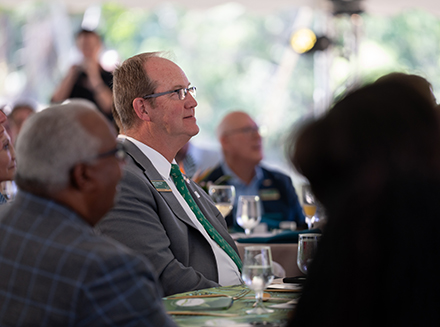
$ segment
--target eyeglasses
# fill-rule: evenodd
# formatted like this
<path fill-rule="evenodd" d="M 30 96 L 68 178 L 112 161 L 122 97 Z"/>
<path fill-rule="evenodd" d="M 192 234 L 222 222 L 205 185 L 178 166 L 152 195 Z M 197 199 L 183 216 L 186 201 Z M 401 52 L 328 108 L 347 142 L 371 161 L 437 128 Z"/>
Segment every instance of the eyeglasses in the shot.
<path fill-rule="evenodd" d="M 180 100 L 184 100 L 189 92 L 190 93 L 192 97 L 196 97 L 196 87 L 194 86 L 192 86 L 188 88 L 183 88 L 175 90 L 158 93 L 156 93 L 148 95 L 142 97 L 143 99 L 154 98 L 165 95 L 169 94 L 174 93 L 174 92 L 178 94 Z"/>
<path fill-rule="evenodd" d="M 248 135 L 251 135 L 255 133 L 259 133 L 259 127 L 257 126 L 254 126 L 250 127 L 246 127 L 234 129 L 228 132 L 227 131 L 227 135 L 231 135 L 241 133 Z"/>
<path fill-rule="evenodd" d="M 92 159 L 97 159 L 104 158 L 110 156 L 114 156 L 119 160 L 124 162 L 127 156 L 127 155 L 122 144 L 118 143 L 115 148 L 109 151 L 99 154 Z"/>

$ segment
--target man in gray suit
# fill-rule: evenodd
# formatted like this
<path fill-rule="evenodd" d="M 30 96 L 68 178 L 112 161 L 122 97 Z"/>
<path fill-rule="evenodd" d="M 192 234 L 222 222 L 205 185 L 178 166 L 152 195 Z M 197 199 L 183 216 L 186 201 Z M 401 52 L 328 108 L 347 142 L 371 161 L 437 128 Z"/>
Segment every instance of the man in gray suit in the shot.
<path fill-rule="evenodd" d="M 68 104 L 49 108 L 35 114 L 25 122 L 18 138 L 17 149 L 18 164 L 16 179 L 19 190 L 14 202 L 2 206 L 0 212 L 0 326 L 176 326 L 166 313 L 161 299 L 162 295 L 150 264 L 141 256 L 110 238 L 97 235 L 92 228 L 112 206 L 121 172 L 122 159 L 125 153 L 117 145 L 114 133 L 102 114 L 85 106 Z"/>
<path fill-rule="evenodd" d="M 114 71 L 113 87 L 115 107 L 123 136 L 123 143 L 128 155 L 127 164 L 120 184 L 120 193 L 114 208 L 97 226 L 101 231 L 143 254 L 152 262 L 166 295 L 223 285 L 233 285 L 242 283 L 240 276 L 241 263 L 236 246 L 227 231 L 225 220 L 204 191 L 197 185 L 184 176 L 185 182 L 175 179 L 181 172 L 175 170 L 175 157 L 180 148 L 199 132 L 195 116 L 195 87 L 191 86 L 184 72 L 174 63 L 156 53 L 144 53 L 128 59 Z"/>

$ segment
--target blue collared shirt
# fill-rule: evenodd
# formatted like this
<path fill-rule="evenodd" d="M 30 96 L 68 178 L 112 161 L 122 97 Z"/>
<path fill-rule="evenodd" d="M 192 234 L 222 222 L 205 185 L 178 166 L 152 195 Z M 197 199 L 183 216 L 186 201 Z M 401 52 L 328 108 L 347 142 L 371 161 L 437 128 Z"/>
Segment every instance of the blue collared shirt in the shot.
<path fill-rule="evenodd" d="M 229 167 L 226 162 L 222 162 L 221 167 L 225 175 L 230 176 L 228 180 L 228 184 L 233 185 L 236 190 L 236 195 L 234 203 L 233 214 L 235 218 L 236 214 L 238 200 L 239 195 L 259 195 L 259 191 L 260 185 L 264 178 L 262 169 L 259 165 L 255 167 L 255 175 L 251 182 L 247 184 L 240 179 Z M 262 215 L 264 212 L 263 208 L 261 205 Z"/>

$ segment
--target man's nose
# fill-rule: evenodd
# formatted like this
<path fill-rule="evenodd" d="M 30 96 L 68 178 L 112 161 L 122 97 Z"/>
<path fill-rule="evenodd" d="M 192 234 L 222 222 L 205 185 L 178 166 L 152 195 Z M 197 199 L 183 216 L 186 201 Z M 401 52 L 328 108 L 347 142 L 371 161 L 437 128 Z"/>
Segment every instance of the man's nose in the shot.
<path fill-rule="evenodd" d="M 190 108 L 194 108 L 199 104 L 190 92 L 188 92 L 185 98 L 186 101 L 185 106 Z"/>

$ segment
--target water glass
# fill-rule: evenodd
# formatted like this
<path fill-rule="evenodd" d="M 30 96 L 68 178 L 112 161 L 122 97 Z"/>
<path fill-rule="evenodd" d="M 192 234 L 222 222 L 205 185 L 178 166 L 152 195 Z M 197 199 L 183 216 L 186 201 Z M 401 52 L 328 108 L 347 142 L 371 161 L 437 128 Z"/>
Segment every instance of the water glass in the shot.
<path fill-rule="evenodd" d="M 238 202 L 237 213 L 237 224 L 242 227 L 245 231 L 245 235 L 250 235 L 253 228 L 254 228 L 260 223 L 261 219 L 261 205 L 259 196 L 255 195 L 249 196 L 239 196 Z"/>
<path fill-rule="evenodd" d="M 298 250 L 297 259 L 297 264 L 302 273 L 307 274 L 308 268 L 314 257 L 316 253 L 321 234 L 309 233 L 307 234 L 299 234 Z"/>
<path fill-rule="evenodd" d="M 255 291 L 256 302 L 254 308 L 246 311 L 247 314 L 261 314 L 270 313 L 274 311 L 263 306 L 263 297 L 264 289 L 272 282 L 274 278 L 272 265 L 271 250 L 269 246 L 250 246 L 245 248 L 244 253 L 242 277 L 246 285 L 251 289 Z"/>

